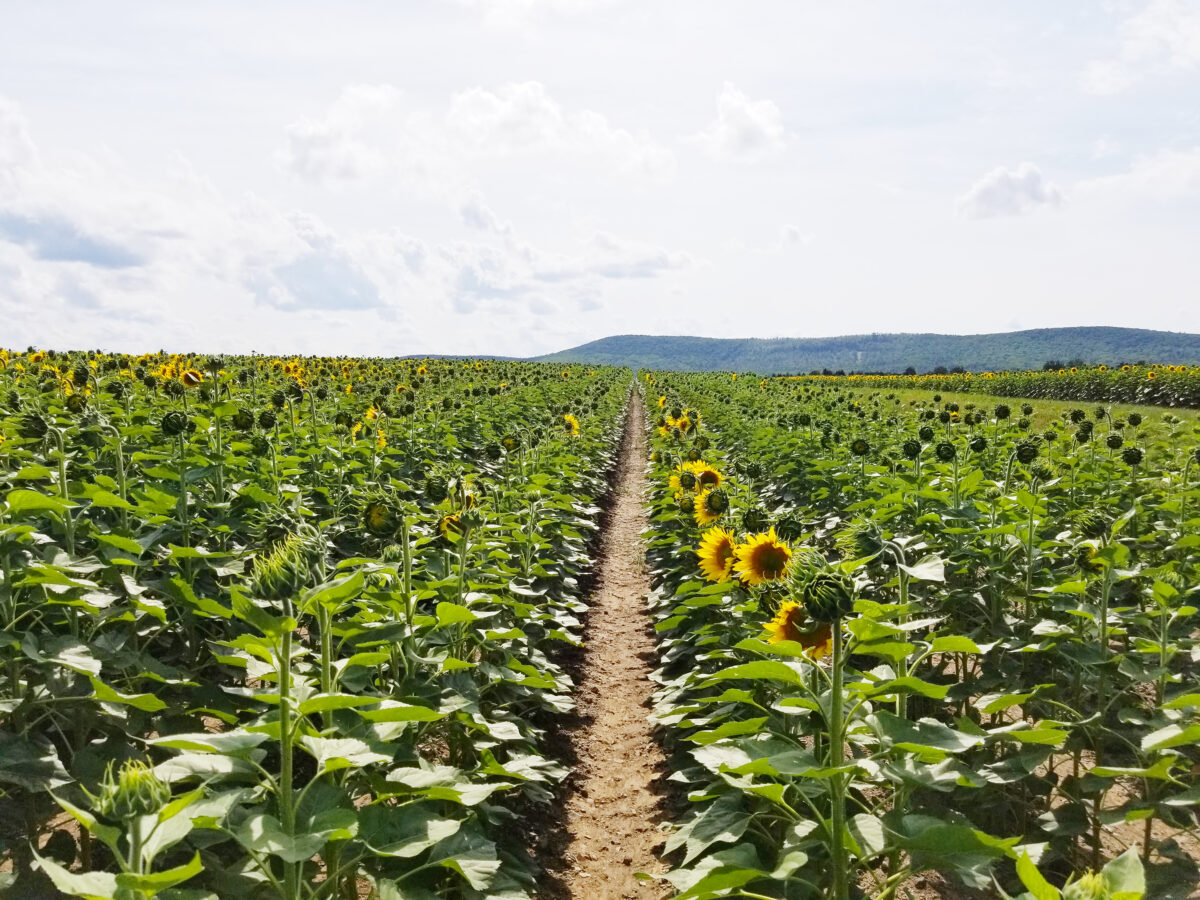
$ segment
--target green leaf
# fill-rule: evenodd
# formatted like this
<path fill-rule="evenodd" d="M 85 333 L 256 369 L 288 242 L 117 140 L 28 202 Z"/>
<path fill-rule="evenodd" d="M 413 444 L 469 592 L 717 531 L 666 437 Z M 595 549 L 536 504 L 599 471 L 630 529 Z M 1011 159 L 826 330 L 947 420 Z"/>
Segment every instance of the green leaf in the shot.
<path fill-rule="evenodd" d="M 33 512 L 41 512 L 48 511 L 61 515 L 78 505 L 59 497 L 49 496 L 36 491 L 24 489 L 11 490 L 5 497 L 10 513 Z"/>
<path fill-rule="evenodd" d="M 148 693 L 134 694 L 123 694 L 96 678 L 91 676 L 91 681 L 96 699 L 101 702 L 114 703 L 131 706 L 146 712 L 155 712 L 166 708 L 166 703 L 156 695 Z"/>
<path fill-rule="evenodd" d="M 457 604 L 443 601 L 438 603 L 436 610 L 437 621 L 438 627 L 445 627 L 450 625 L 470 623 L 476 621 L 479 617 L 467 607 Z"/>
<path fill-rule="evenodd" d="M 932 652 L 937 653 L 960 653 L 977 654 L 982 651 L 974 640 L 964 636 L 950 635 L 935 638 L 932 643 Z"/>
<path fill-rule="evenodd" d="M 456 833 L 462 825 L 462 820 L 446 818 L 438 814 L 437 804 L 431 803 L 416 803 L 393 808 L 376 804 L 364 809 L 361 814 L 359 837 L 376 855 L 400 858 L 412 858 Z"/>
<path fill-rule="evenodd" d="M 431 850 L 430 861 L 456 872 L 475 890 L 484 890 L 490 886 L 500 866 L 495 845 L 473 829 L 460 829 L 452 835 L 442 840 Z"/>
<path fill-rule="evenodd" d="M 117 495 L 107 490 L 97 490 L 92 492 L 89 498 L 93 506 L 104 508 L 114 508 L 133 511 L 137 508 L 134 505 Z"/>
<path fill-rule="evenodd" d="M 1016 872 L 1023 885 L 1032 895 L 1031 900 L 1060 900 L 1061 895 L 1060 891 L 1048 882 L 1042 875 L 1026 852 L 1022 851 L 1018 855 L 1016 865 Z"/>
<path fill-rule="evenodd" d="M 357 710 L 358 714 L 369 721 L 382 722 L 434 721 L 443 717 L 443 713 L 427 707 L 390 700 L 381 701 L 376 709 L 368 710 Z"/>
<path fill-rule="evenodd" d="M 73 873 L 47 857 L 43 857 L 33 852 L 41 869 L 50 879 L 58 890 L 70 896 L 84 898 L 88 900 L 112 900 L 116 895 L 118 888 L 116 875 L 99 871 L 83 873 Z"/>
<path fill-rule="evenodd" d="M 1138 848 L 1134 845 L 1104 866 L 1101 870 L 1110 892 L 1110 900 L 1141 900 L 1145 896 L 1146 886 L 1143 866 L 1138 854 Z"/>
<path fill-rule="evenodd" d="M 373 763 L 390 762 L 392 757 L 375 751 L 364 741 L 354 738 L 341 738 L 337 739 L 311 736 L 301 736 L 298 743 L 317 760 L 318 775 L 349 768 L 360 768 Z"/>
<path fill-rule="evenodd" d="M 714 843 L 733 843 L 739 840 L 750 823 L 750 817 L 743 808 L 740 796 L 735 793 L 726 793 L 703 809 L 701 813 L 668 838 L 664 851 L 667 855 L 682 846 L 687 847 L 681 865 L 686 865 Z"/>
<path fill-rule="evenodd" d="M 932 719 L 925 718 L 912 722 L 881 709 L 870 715 L 868 720 L 882 737 L 899 750 L 921 754 L 932 754 L 938 758 L 947 753 L 959 753 L 983 743 L 983 738 L 958 731 Z"/>
<path fill-rule="evenodd" d="M 900 569 L 909 575 L 912 579 L 920 581 L 945 582 L 945 561 L 939 557 L 930 556 L 921 560 L 912 566 L 899 565 Z"/>
<path fill-rule="evenodd" d="M 1141 748 L 1144 752 L 1149 752 L 1171 748 L 1178 746 L 1200 742 L 1200 725 L 1185 726 L 1175 723 L 1160 729 L 1147 735 L 1142 739 Z"/>
<path fill-rule="evenodd" d="M 774 660 L 761 660 L 735 666 L 719 671 L 708 677 L 705 684 L 711 684 L 718 681 L 744 679 L 759 679 L 783 682 L 795 686 L 807 686 L 807 680 L 800 670 L 782 661 Z"/>
<path fill-rule="evenodd" d="M 0 784 L 15 785 L 31 793 L 54 790 L 73 781 L 63 766 L 53 746 L 47 741 L 36 742 L 8 731 L 0 731 Z"/>
<path fill-rule="evenodd" d="M 117 887 L 124 891 L 141 892 L 147 897 L 187 881 L 205 869 L 197 851 L 190 861 L 183 865 L 150 874 L 138 875 L 131 873 L 121 873 L 116 876 Z"/>

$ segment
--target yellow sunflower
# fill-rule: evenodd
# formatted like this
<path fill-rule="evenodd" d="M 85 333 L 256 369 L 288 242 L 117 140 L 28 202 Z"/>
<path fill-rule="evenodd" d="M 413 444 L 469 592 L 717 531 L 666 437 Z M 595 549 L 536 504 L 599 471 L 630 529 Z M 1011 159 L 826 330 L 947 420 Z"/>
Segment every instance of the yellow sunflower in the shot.
<path fill-rule="evenodd" d="M 462 526 L 460 516 L 456 514 L 449 514 L 441 516 L 437 524 L 438 530 L 444 538 L 454 540 L 462 533 Z"/>
<path fill-rule="evenodd" d="M 722 479 L 720 473 L 713 467 L 702 460 L 685 462 L 682 468 L 692 472 L 696 477 L 698 483 L 704 488 L 718 487 Z"/>
<path fill-rule="evenodd" d="M 786 601 L 781 605 L 777 614 L 765 627 L 768 634 L 768 642 L 773 644 L 789 641 L 800 643 L 815 661 L 832 654 L 833 644 L 833 633 L 831 623 L 809 623 L 801 603 L 793 601 Z"/>
<path fill-rule="evenodd" d="M 194 369 L 187 369 L 180 374 L 179 379 L 185 386 L 190 388 L 199 386 L 204 380 L 203 375 L 198 371 Z"/>
<path fill-rule="evenodd" d="M 572 414 L 564 414 L 564 428 L 569 431 L 572 436 L 578 436 L 580 433 L 580 427 L 578 419 Z"/>
<path fill-rule="evenodd" d="M 717 527 L 711 529 L 704 534 L 697 550 L 699 565 L 707 580 L 714 582 L 722 582 L 731 579 L 737 546 L 734 534 L 725 528 Z"/>
<path fill-rule="evenodd" d="M 694 514 L 697 525 L 704 527 L 716 522 L 729 508 L 729 500 L 727 495 L 719 489 L 715 488 L 704 489 L 695 499 L 694 506 Z"/>
<path fill-rule="evenodd" d="M 754 586 L 780 579 L 786 571 L 792 552 L 788 545 L 778 537 L 773 527 L 766 533 L 749 536 L 746 542 L 738 547 L 734 572 L 748 584 Z"/>

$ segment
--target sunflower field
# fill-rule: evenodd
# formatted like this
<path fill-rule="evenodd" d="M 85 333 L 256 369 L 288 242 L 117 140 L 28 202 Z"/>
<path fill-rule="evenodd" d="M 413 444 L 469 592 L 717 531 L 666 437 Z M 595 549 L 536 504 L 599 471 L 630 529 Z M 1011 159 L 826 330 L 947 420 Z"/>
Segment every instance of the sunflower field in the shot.
<path fill-rule="evenodd" d="M 788 380 L 802 380 L 826 384 L 856 385 L 889 390 L 901 390 L 909 388 L 957 393 L 980 393 L 994 396 L 1062 400 L 1095 403 L 1148 404 L 1175 407 L 1200 408 L 1200 366 L 1125 364 L 1110 368 L 1106 366 L 1058 368 L 1041 371 L 1020 371 L 910 375 L 789 376 Z"/>
<path fill-rule="evenodd" d="M 666 843 L 675 867 L 667 876 L 680 897 L 893 898 L 920 896 L 1054 898 L 1185 898 L 1200 886 L 1200 617 L 1200 427 L 1171 412 L 1115 413 L 1108 401 L 1077 408 L 1038 399 L 1015 407 L 980 394 L 964 406 L 932 394 L 904 399 L 893 391 L 910 385 L 842 379 L 776 379 L 656 372 L 639 378 L 652 431 L 649 558 L 656 587 L 650 599 L 660 646 L 654 714 L 671 752 L 671 779 L 687 799 Z M 1105 392 L 1124 376 L 1101 374 L 1096 401 L 1121 399 Z"/>
<path fill-rule="evenodd" d="M 521 897 L 534 883 L 526 840 L 512 824 L 547 802 L 565 769 L 546 754 L 546 733 L 573 702 L 560 652 L 580 642 L 581 594 L 631 380 L 627 370 L 477 361 L 103 355 L 102 353 L 0 352 L 0 895 L 7 897 L 199 898 Z"/>

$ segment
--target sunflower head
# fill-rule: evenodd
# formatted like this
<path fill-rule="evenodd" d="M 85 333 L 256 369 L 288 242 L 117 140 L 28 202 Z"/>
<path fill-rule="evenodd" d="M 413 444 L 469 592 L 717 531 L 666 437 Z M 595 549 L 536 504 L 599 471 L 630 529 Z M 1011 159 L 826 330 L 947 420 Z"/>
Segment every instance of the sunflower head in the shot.
<path fill-rule="evenodd" d="M 769 518 L 765 510 L 759 507 L 752 507 L 744 512 L 742 518 L 742 526 L 745 531 L 749 533 L 756 533 L 765 530 L 768 526 L 769 522 Z"/>
<path fill-rule="evenodd" d="M 1027 465 L 1034 461 L 1038 456 L 1038 448 L 1034 443 L 1026 441 L 1019 444 L 1016 449 L 1015 454 L 1018 461 L 1023 464 Z"/>
<path fill-rule="evenodd" d="M 385 536 L 394 532 L 396 528 L 396 515 L 391 506 L 381 498 L 375 498 L 367 502 L 363 509 L 362 520 L 364 528 L 370 533 L 376 536 Z"/>
<path fill-rule="evenodd" d="M 1121 448 L 1124 442 L 1123 437 L 1118 433 L 1111 433 L 1106 437 L 1105 444 L 1111 450 L 1116 450 Z"/>
<path fill-rule="evenodd" d="M 1122 460 L 1128 465 L 1132 467 L 1138 465 L 1142 462 L 1144 454 L 1140 447 L 1131 446 L 1124 449 L 1122 456 Z"/>
<path fill-rule="evenodd" d="M 437 528 L 442 537 L 449 541 L 457 541 L 463 531 L 463 527 L 461 517 L 456 514 L 447 514 L 440 517 L 437 523 Z"/>
<path fill-rule="evenodd" d="M 721 517 L 729 508 L 728 496 L 721 490 L 717 488 L 704 490 L 696 499 L 695 506 L 695 516 L 698 525 L 705 526 L 711 524 Z"/>
<path fill-rule="evenodd" d="M 862 438 L 856 438 L 850 445 L 851 452 L 856 456 L 862 457 L 868 455 L 872 449 L 869 442 Z"/>
<path fill-rule="evenodd" d="M 905 457 L 910 460 L 916 460 L 920 455 L 922 447 L 920 441 L 913 439 L 907 439 L 902 445 L 902 452 Z"/>
<path fill-rule="evenodd" d="M 248 588 L 252 596 L 268 600 L 279 600 L 296 595 L 315 581 L 314 569 L 320 552 L 314 541 L 298 533 L 290 533 L 272 547 L 269 553 L 256 557 Z"/>
<path fill-rule="evenodd" d="M 802 605 L 795 601 L 784 601 L 771 621 L 765 625 L 769 643 L 780 643 L 788 640 L 802 645 L 809 653 L 810 657 L 816 660 L 831 654 L 833 647 L 833 632 L 829 623 L 810 622 Z"/>
<path fill-rule="evenodd" d="M 686 494 L 678 497 L 678 505 L 681 512 L 689 515 L 693 514 L 696 508 L 695 498 L 691 494 Z"/>
<path fill-rule="evenodd" d="M 874 521 L 866 519 L 857 519 L 841 530 L 836 537 L 836 544 L 846 559 L 874 559 L 884 551 L 884 537 L 879 527 Z"/>
<path fill-rule="evenodd" d="M 766 532 L 748 536 L 746 542 L 737 548 L 734 570 L 748 585 L 755 586 L 780 580 L 786 573 L 792 552 L 787 543 L 780 539 L 773 527 Z"/>
<path fill-rule="evenodd" d="M 808 614 L 818 622 L 834 622 L 852 612 L 855 600 L 855 589 L 853 581 L 843 573 L 829 566 L 819 553 L 811 551 L 797 555 L 788 572 L 793 595 L 799 598 Z"/>
<path fill-rule="evenodd" d="M 981 435 L 977 435 L 971 439 L 968 446 L 971 452 L 978 454 L 983 453 L 987 448 L 987 441 L 985 437 Z"/>
<path fill-rule="evenodd" d="M 945 463 L 953 462 L 957 454 L 955 445 L 948 441 L 942 441 L 935 447 L 935 452 L 939 460 Z"/>
<path fill-rule="evenodd" d="M 692 471 L 686 470 L 681 470 L 677 476 L 679 487 L 685 490 L 690 491 L 695 490 L 698 480 L 696 476 Z"/>
<path fill-rule="evenodd" d="M 1140 413 L 1132 412 L 1127 418 L 1129 425 L 1136 428 L 1142 424 L 1143 418 Z"/>
<path fill-rule="evenodd" d="M 253 430 L 255 419 L 250 411 L 243 409 L 239 409 L 231 418 L 232 423 L 236 429 L 243 432 Z"/>
<path fill-rule="evenodd" d="M 164 415 L 161 421 L 160 427 L 164 436 L 169 437 L 175 437 L 187 430 L 190 423 L 188 416 L 180 410 L 171 410 Z"/>
<path fill-rule="evenodd" d="M 142 760 L 126 759 L 115 772 L 113 762 L 109 763 L 106 773 L 100 784 L 99 793 L 93 797 L 95 809 L 102 818 L 121 823 L 129 822 L 141 816 L 156 814 L 171 801 L 171 787 L 156 776 L 153 770 Z"/>
<path fill-rule="evenodd" d="M 697 550 L 699 565 L 706 579 L 713 582 L 722 582 L 730 579 L 736 559 L 736 541 L 732 532 L 720 527 L 715 527 L 705 533 Z"/>

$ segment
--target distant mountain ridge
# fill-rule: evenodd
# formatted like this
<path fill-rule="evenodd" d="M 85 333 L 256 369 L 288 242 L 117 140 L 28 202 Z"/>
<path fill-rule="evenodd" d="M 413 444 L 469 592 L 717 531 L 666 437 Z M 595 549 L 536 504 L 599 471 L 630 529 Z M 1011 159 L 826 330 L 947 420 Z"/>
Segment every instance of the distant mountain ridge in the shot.
<path fill-rule="evenodd" d="M 873 334 L 818 338 L 729 339 L 680 336 L 622 335 L 609 337 L 538 358 L 534 361 L 583 363 L 685 371 L 751 371 L 763 374 L 803 373 L 818 370 L 900 373 L 911 367 L 920 373 L 960 367 L 972 372 L 1039 369 L 1049 361 L 1112 365 L 1139 361 L 1189 365 L 1200 364 L 1200 335 L 1120 327 L 1084 326 L 972 335 L 919 334 Z"/>

